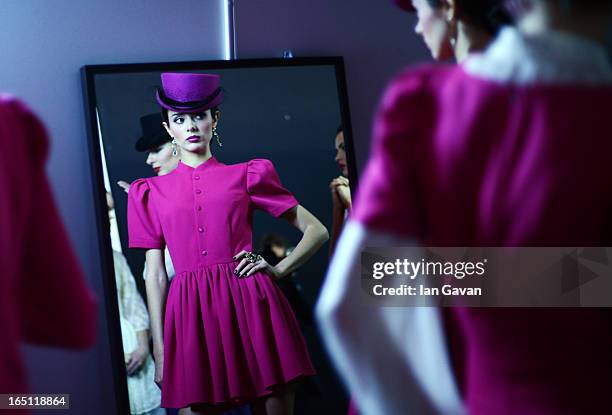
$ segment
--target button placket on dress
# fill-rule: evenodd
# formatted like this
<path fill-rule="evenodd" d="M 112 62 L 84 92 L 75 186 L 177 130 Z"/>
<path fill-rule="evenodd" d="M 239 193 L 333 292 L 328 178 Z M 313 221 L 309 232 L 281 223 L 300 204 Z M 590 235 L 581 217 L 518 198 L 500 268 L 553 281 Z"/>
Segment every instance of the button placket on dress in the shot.
<path fill-rule="evenodd" d="M 200 251 L 201 256 L 205 257 L 208 255 L 208 251 L 206 249 L 206 244 L 204 239 L 205 235 L 204 236 L 205 229 L 203 223 L 202 210 L 203 212 L 203 198 L 204 194 L 201 188 L 202 183 L 200 173 L 194 172 L 192 176 L 193 180 L 193 185 L 195 197 L 196 224 L 196 228 L 195 230 L 198 234 L 198 240 Z"/>

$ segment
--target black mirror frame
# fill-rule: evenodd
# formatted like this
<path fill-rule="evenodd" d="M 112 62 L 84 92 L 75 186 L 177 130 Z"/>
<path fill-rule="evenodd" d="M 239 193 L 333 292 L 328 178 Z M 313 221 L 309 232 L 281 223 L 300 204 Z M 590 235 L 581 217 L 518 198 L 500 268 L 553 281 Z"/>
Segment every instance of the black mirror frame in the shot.
<path fill-rule="evenodd" d="M 177 62 L 97 65 L 86 65 L 81 68 L 81 78 L 84 97 L 84 104 L 88 137 L 88 142 L 97 231 L 100 243 L 101 268 L 103 279 L 104 299 L 107 321 L 107 331 L 109 338 L 115 394 L 118 413 L 129 413 L 129 401 L 127 385 L 127 378 L 124 361 L 114 271 L 112 247 L 108 229 L 110 228 L 104 183 L 98 125 L 96 113 L 97 103 L 95 84 L 95 77 L 100 74 L 181 71 L 241 68 L 281 67 L 294 66 L 334 66 L 336 77 L 349 174 L 349 179 L 352 195 L 357 193 L 358 178 L 351 123 L 348 96 L 343 58 L 338 56 L 325 57 L 277 58 Z"/>

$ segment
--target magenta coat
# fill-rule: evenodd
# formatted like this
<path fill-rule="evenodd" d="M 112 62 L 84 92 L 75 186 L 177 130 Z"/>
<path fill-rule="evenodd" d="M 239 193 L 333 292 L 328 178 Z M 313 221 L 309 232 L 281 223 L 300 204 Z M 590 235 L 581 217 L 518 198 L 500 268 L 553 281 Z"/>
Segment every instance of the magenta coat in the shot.
<path fill-rule="evenodd" d="M 20 352 L 20 342 L 62 347 L 81 348 L 92 345 L 95 341 L 96 327 L 96 303 L 93 295 L 87 285 L 64 228 L 45 174 L 45 166 L 48 150 L 46 130 L 37 117 L 22 102 L 8 96 L 0 96 L 0 231 L 0 326 L 2 330 L 2 339 L 0 343 L 0 393 L 24 393 L 28 391 L 25 371 Z"/>

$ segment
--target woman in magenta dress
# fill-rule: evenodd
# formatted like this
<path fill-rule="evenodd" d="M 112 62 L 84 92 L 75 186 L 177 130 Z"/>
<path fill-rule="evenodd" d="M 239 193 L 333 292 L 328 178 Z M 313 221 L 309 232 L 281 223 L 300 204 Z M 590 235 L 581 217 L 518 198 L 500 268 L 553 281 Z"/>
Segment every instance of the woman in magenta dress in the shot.
<path fill-rule="evenodd" d="M 236 165 L 226 165 L 213 158 L 210 149 L 211 140 L 218 137 L 216 130 L 220 115 L 217 107 L 223 98 L 218 75 L 164 73 L 156 98 L 162 107 L 166 129 L 173 138 L 173 145 L 181 148 L 181 161 L 174 171 L 166 175 L 134 181 L 129 192 L 128 217 L 130 248 L 145 248 L 148 273 L 146 284 L 148 293 L 156 368 L 156 379 L 162 389 L 162 407 L 191 407 L 192 413 L 215 414 L 252 401 L 254 413 L 292 414 L 296 379 L 315 373 L 299 327 L 289 305 L 273 281 L 289 274 L 308 259 L 329 238 L 326 229 L 282 186 L 272 163 L 260 158 Z M 268 265 L 261 257 L 252 254 L 252 214 L 254 209 L 261 209 L 276 217 L 283 217 L 303 232 L 303 237 L 291 255 L 275 266 Z M 162 250 L 167 243 L 176 271 L 176 276 L 168 291 Z"/>
<path fill-rule="evenodd" d="M 611 413 L 612 367 L 612 312 L 608 309 L 453 308 L 451 327 L 459 333 L 464 347 L 458 356 L 465 371 L 459 381 L 460 398 L 449 375 L 449 352 L 438 327 L 429 325 L 436 311 L 434 307 L 407 308 L 360 307 L 359 251 L 365 246 L 611 246 L 612 175 L 612 125 L 605 109 L 612 107 L 612 68 L 603 45 L 612 15 L 610 2 L 533 0 L 521 15 L 518 29 L 506 28 L 485 52 L 468 57 L 460 66 L 426 66 L 405 72 L 392 81 L 381 103 L 374 130 L 373 152 L 362 179 L 353 214 L 342 236 L 316 310 L 333 357 L 365 414 L 413 413 L 476 414 L 580 414 Z"/>
<path fill-rule="evenodd" d="M 481 53 L 491 43 L 502 28 L 514 24 L 512 15 L 504 8 L 505 0 L 483 0 L 479 1 L 463 0 L 392 0 L 395 4 L 403 10 L 417 15 L 417 22 L 414 30 L 423 40 L 435 60 L 462 62 L 473 54 Z M 431 350 L 445 348 L 445 344 L 454 341 L 455 331 L 443 333 L 442 329 L 449 318 L 448 310 L 444 309 L 439 312 L 423 308 L 416 310 L 414 318 L 421 322 L 411 327 L 411 335 L 422 339 L 423 347 Z M 436 385 L 445 389 L 449 406 L 461 406 L 456 378 L 460 377 L 461 365 L 455 360 L 456 367 L 452 367 L 451 360 L 444 357 L 436 357 L 436 363 L 428 366 L 431 371 L 436 371 Z M 347 415 L 355 415 L 359 413 L 352 399 Z M 332 232 L 332 243 L 337 243 L 337 236 Z M 452 354 L 459 354 L 457 350 Z"/>

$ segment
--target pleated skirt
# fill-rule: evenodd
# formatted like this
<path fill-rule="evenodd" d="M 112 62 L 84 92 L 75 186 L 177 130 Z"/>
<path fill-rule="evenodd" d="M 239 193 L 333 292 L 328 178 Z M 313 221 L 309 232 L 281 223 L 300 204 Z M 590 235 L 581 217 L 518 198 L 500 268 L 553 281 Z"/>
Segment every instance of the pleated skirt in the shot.
<path fill-rule="evenodd" d="M 273 388 L 303 376 L 315 375 L 315 372 L 300 327 L 288 302 L 271 277 L 263 273 L 258 273 L 246 278 L 237 278 L 233 273 L 235 266 L 234 262 L 213 265 L 178 273 L 171 283 L 167 298 L 164 326 L 164 357 L 162 391 L 162 407 L 179 408 L 197 404 L 220 405 L 240 405 L 271 393 Z"/>

